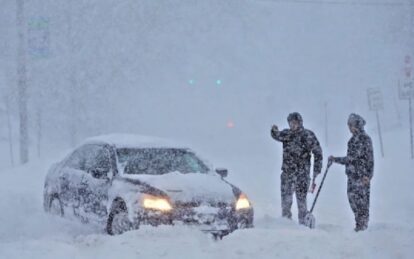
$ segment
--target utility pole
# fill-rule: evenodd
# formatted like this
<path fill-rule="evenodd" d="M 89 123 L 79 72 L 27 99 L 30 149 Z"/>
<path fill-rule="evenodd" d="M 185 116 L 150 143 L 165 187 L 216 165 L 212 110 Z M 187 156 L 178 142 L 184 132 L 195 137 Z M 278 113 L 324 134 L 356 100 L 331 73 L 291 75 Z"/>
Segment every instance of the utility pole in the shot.
<path fill-rule="evenodd" d="M 18 100 L 19 109 L 20 131 L 20 138 L 19 136 L 20 144 L 20 161 L 22 164 L 27 163 L 29 158 L 28 145 L 28 121 L 27 98 L 26 61 L 26 56 L 25 39 L 24 30 L 25 32 L 24 0 L 16 0 L 17 10 L 16 16 L 17 20 L 18 39 L 17 62 L 17 70 Z"/>
<path fill-rule="evenodd" d="M 27 49 L 28 57 L 30 57 L 32 61 L 40 62 L 41 59 L 46 59 L 50 54 L 50 46 L 49 23 L 49 19 L 43 16 L 37 17 L 34 16 L 30 19 L 29 19 L 26 38 L 28 43 Z M 41 154 L 42 130 L 42 123 L 44 108 L 43 108 L 45 100 L 43 91 L 41 91 L 41 83 L 39 80 L 37 83 L 34 76 L 31 81 L 33 90 L 37 88 L 35 95 L 31 96 L 35 101 L 34 113 L 32 117 L 35 125 L 36 125 L 37 147 L 37 152 L 39 158 Z M 32 70 L 34 75 L 40 74 L 42 73 L 36 72 L 36 67 L 35 62 L 32 62 Z"/>
<path fill-rule="evenodd" d="M 414 83 L 411 78 L 411 56 L 407 55 L 405 58 L 405 73 L 406 77 L 403 82 L 404 83 L 399 83 L 399 98 L 402 100 L 408 100 L 409 104 L 409 118 L 410 136 L 411 158 L 414 159 L 414 139 L 413 135 L 412 106 L 412 100 L 414 97 Z"/>
<path fill-rule="evenodd" d="M 414 141 L 413 130 L 412 107 L 412 99 L 410 96 L 409 101 L 409 116 L 410 128 L 410 132 L 411 154 L 411 158 L 414 159 Z"/>
<path fill-rule="evenodd" d="M 414 90 L 413 81 L 411 81 L 411 92 L 409 100 L 409 115 L 410 129 L 411 159 L 414 159 L 414 141 L 413 131 L 412 104 L 412 99 L 414 96 Z M 411 0 L 410 5 L 410 32 L 411 36 L 410 39 L 411 43 L 410 43 L 412 54 L 414 54 L 414 4 L 414 0 Z M 411 76 L 412 68 L 410 63 L 410 70 L 408 75 L 406 76 Z"/>
<path fill-rule="evenodd" d="M 324 104 L 325 110 L 325 143 L 328 147 L 328 135 L 329 137 L 328 130 L 328 103 L 327 100 Z"/>
<path fill-rule="evenodd" d="M 69 79 L 68 80 L 69 87 L 67 88 L 69 92 L 69 113 L 67 117 L 69 126 L 69 143 L 72 147 L 76 145 L 77 141 L 78 131 L 78 125 L 77 112 L 79 108 L 77 107 L 78 103 L 76 90 L 77 86 L 76 72 L 75 61 L 75 48 L 73 22 L 73 0 L 69 0 L 65 2 L 67 3 L 66 11 L 67 33 L 67 43 L 68 43 L 66 55 L 67 59 Z"/>
<path fill-rule="evenodd" d="M 12 126 L 10 118 L 10 109 L 9 98 L 6 94 L 2 97 L 4 98 L 5 107 L 6 123 L 7 121 L 8 135 L 9 149 L 10 159 L 11 165 L 14 166 L 14 156 L 13 143 L 12 130 Z"/>

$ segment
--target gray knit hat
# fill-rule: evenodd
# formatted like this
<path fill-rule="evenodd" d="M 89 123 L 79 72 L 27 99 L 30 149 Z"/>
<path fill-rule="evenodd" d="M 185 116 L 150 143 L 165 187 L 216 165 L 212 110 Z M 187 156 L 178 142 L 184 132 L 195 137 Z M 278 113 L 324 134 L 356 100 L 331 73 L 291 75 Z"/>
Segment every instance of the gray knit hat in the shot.
<path fill-rule="evenodd" d="M 359 115 L 354 113 L 351 113 L 348 119 L 348 125 L 352 126 L 360 130 L 363 130 L 366 123 L 364 119 Z"/>

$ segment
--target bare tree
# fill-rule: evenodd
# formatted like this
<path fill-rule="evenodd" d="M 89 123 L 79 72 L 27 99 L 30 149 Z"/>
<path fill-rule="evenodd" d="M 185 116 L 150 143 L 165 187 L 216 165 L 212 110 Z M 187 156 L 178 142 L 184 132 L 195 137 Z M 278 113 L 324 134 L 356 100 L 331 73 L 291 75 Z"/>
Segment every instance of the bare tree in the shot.
<path fill-rule="evenodd" d="M 14 166 L 14 151 L 13 144 L 12 129 L 11 118 L 10 120 L 11 115 L 10 108 L 10 104 L 8 96 L 4 95 L 3 98 L 5 105 L 5 113 L 7 126 L 8 136 L 9 147 L 10 155 L 10 161 L 12 166 Z"/>
<path fill-rule="evenodd" d="M 69 102 L 70 108 L 70 115 L 68 116 L 69 122 L 70 145 L 75 146 L 77 142 L 78 129 L 77 108 L 77 96 L 76 91 L 77 85 L 76 70 L 75 57 L 74 59 L 75 53 L 74 30 L 73 14 L 72 15 L 73 10 L 73 6 L 72 0 L 68 0 L 67 3 L 67 7 L 66 14 L 68 26 L 67 41 L 69 45 L 68 58 L 69 62 L 68 63 L 70 67 L 68 68 L 69 72 L 69 86 L 70 104 Z"/>
<path fill-rule="evenodd" d="M 28 144 L 28 121 L 27 98 L 26 62 L 25 33 L 24 35 L 25 27 L 24 4 L 24 0 L 16 0 L 17 8 L 17 18 L 18 40 L 17 66 L 18 86 L 18 101 L 19 109 L 20 131 L 20 161 L 22 164 L 27 163 L 29 159 Z"/>

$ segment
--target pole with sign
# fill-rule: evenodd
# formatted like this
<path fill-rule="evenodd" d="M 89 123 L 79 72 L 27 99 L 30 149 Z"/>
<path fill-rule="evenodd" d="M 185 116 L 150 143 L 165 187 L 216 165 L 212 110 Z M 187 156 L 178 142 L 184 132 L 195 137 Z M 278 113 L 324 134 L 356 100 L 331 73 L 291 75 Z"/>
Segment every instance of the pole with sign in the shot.
<path fill-rule="evenodd" d="M 329 137 L 328 130 L 328 102 L 326 102 L 324 103 L 325 113 L 325 142 L 328 147 L 328 135 Z"/>
<path fill-rule="evenodd" d="M 413 129 L 412 108 L 412 100 L 414 97 L 414 83 L 412 79 L 411 78 L 411 70 L 412 72 L 411 63 L 411 58 L 408 54 L 405 58 L 405 75 L 406 77 L 402 83 L 399 82 L 399 98 L 402 100 L 408 100 L 409 104 L 409 112 L 410 134 L 410 140 L 411 154 L 411 158 L 414 159 L 414 142 Z"/>
<path fill-rule="evenodd" d="M 375 111 L 376 115 L 377 124 L 377 128 L 380 142 L 381 154 L 383 158 L 384 156 L 384 152 L 382 135 L 380 122 L 379 115 L 379 110 L 383 110 L 383 99 L 381 91 L 379 88 L 369 88 L 368 90 L 367 88 L 368 100 L 370 110 Z"/>
<path fill-rule="evenodd" d="M 409 115 L 410 119 L 409 117 L 410 125 L 410 132 L 411 148 L 411 158 L 414 159 L 414 142 L 413 138 L 414 140 L 413 134 L 412 111 L 412 98 L 409 98 Z"/>
<path fill-rule="evenodd" d="M 28 26 L 28 51 L 30 55 L 33 59 L 38 59 L 47 58 L 50 54 L 50 42 L 49 23 L 49 19 L 45 17 L 34 17 L 29 20 Z"/>

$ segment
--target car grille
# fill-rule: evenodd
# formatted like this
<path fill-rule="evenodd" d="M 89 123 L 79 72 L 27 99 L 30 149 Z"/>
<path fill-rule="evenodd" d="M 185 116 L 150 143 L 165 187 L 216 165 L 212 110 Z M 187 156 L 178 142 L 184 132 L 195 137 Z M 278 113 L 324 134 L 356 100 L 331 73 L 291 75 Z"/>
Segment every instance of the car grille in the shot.
<path fill-rule="evenodd" d="M 224 202 L 209 201 L 209 202 L 192 201 L 190 202 L 175 202 L 175 212 L 174 218 L 182 221 L 189 224 L 201 224 L 208 225 L 213 224 L 218 221 L 227 219 L 231 213 L 233 207 L 229 204 Z"/>

